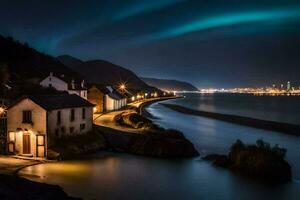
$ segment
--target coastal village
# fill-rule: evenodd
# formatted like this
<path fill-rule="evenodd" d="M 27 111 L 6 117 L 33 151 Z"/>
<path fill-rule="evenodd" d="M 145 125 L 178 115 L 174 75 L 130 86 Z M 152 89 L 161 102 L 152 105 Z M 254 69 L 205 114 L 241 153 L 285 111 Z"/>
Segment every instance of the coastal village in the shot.
<path fill-rule="evenodd" d="M 55 74 L 50 72 L 49 76 L 42 79 L 38 84 L 45 88 L 51 88 L 65 93 L 59 94 L 29 95 L 24 95 L 19 99 L 1 107 L 1 112 L 2 130 L 6 129 L 7 144 L 6 148 L 8 154 L 15 155 L 24 158 L 28 157 L 33 158 L 47 158 L 48 152 L 48 147 L 58 139 L 64 137 L 84 134 L 92 131 L 95 116 L 124 108 L 129 103 L 145 101 L 145 99 L 158 98 L 158 91 L 140 91 L 137 93 L 131 93 L 124 82 L 117 86 L 86 83 L 83 79 L 76 80 L 63 74 Z M 7 83 L 5 87 L 12 91 L 14 88 Z M 166 95 L 167 93 L 160 93 Z"/>

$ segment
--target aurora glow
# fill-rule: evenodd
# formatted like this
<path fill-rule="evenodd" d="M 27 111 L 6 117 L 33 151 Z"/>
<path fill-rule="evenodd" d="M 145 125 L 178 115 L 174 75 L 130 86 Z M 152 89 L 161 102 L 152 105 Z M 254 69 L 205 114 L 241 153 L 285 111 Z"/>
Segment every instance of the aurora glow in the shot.
<path fill-rule="evenodd" d="M 217 16 L 207 17 L 209 18 L 203 18 L 197 19 L 182 25 L 177 25 L 176 27 L 154 34 L 150 35 L 147 39 L 141 39 L 148 42 L 151 40 L 167 39 L 194 32 L 223 27 L 225 26 L 229 26 L 242 24 L 262 22 L 275 22 L 279 20 L 281 24 L 284 22 L 288 24 L 289 20 L 297 18 L 300 19 L 300 7 L 294 7 L 289 9 L 281 10 L 261 11 L 257 11 L 246 13 L 234 13 Z"/>
<path fill-rule="evenodd" d="M 200 87 L 235 87 L 272 84 L 277 81 L 299 81 L 300 45 L 300 0 L 171 0 L 47 0 L 32 0 L 28 1 L 10 0 L 2 0 L 0 10 L 0 34 L 14 37 L 22 42 L 26 42 L 33 47 L 45 53 L 55 56 L 63 54 L 68 54 L 83 59 L 104 59 L 126 67 L 143 76 L 188 80 Z"/>
<path fill-rule="evenodd" d="M 185 0 L 166 0 L 152 1 L 150 4 L 149 1 L 139 0 L 132 4 L 128 5 L 128 7 L 123 8 L 112 18 L 115 20 L 121 20 L 126 18 L 129 17 L 135 16 L 139 14 L 143 14 L 151 11 L 155 11 L 169 6 L 177 3 L 180 2 L 187 1 Z"/>

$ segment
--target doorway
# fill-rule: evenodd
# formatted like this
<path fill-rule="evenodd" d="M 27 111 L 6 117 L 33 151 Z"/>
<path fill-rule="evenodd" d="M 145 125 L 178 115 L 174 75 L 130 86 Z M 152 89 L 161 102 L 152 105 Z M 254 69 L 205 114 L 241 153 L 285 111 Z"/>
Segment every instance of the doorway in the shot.
<path fill-rule="evenodd" d="M 29 154 L 31 153 L 30 148 L 30 135 L 25 133 L 23 135 L 23 154 Z"/>

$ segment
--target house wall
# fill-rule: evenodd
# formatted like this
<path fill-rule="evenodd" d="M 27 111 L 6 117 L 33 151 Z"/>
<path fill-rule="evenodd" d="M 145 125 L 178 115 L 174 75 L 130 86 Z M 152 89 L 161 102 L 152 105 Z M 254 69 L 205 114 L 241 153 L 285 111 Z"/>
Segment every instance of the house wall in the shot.
<path fill-rule="evenodd" d="M 66 136 L 80 134 L 86 133 L 92 130 L 93 120 L 93 108 L 91 107 L 77 107 L 79 108 L 74 108 L 75 112 L 75 120 L 71 121 L 71 108 L 62 109 L 54 110 L 48 112 L 48 130 L 49 138 L 54 139 L 62 136 Z M 58 111 L 61 111 L 61 122 L 59 125 L 57 122 L 57 115 Z M 85 108 L 85 119 L 82 119 L 82 109 Z M 80 129 L 80 124 L 85 124 L 85 129 L 81 130 Z M 75 128 L 74 129 L 73 133 L 69 132 L 71 127 Z"/>
<path fill-rule="evenodd" d="M 102 93 L 99 89 L 94 86 L 92 87 L 88 90 L 88 94 L 87 97 L 89 102 L 95 105 L 96 105 L 96 109 L 95 112 L 100 113 L 106 111 L 105 108 L 105 94 Z"/>
<path fill-rule="evenodd" d="M 48 76 L 48 77 L 44 79 L 44 80 L 40 82 L 40 85 L 44 87 L 50 87 L 50 83 L 51 85 L 51 86 L 57 90 L 62 91 L 68 91 L 68 84 L 62 80 L 54 76 Z"/>
<path fill-rule="evenodd" d="M 105 95 L 105 106 L 107 111 L 111 111 L 116 109 L 115 106 L 115 100 L 111 98 L 107 95 Z"/>
<path fill-rule="evenodd" d="M 118 100 L 112 98 L 107 95 L 105 95 L 105 104 L 107 111 L 117 110 L 127 105 L 127 100 L 126 98 Z"/>
<path fill-rule="evenodd" d="M 23 135 L 25 132 L 30 135 L 31 153 L 33 156 L 37 156 L 36 153 L 36 136 L 39 134 L 44 135 L 46 139 L 46 111 L 38 105 L 32 101 L 28 99 L 24 99 L 16 105 L 9 109 L 7 113 L 7 127 L 8 137 L 9 137 L 11 132 L 15 138 L 14 140 L 15 152 L 19 154 L 23 154 Z M 32 124 L 23 123 L 23 110 L 32 110 Z M 8 142 L 12 141 L 8 138 Z M 46 146 L 46 141 L 45 144 Z"/>

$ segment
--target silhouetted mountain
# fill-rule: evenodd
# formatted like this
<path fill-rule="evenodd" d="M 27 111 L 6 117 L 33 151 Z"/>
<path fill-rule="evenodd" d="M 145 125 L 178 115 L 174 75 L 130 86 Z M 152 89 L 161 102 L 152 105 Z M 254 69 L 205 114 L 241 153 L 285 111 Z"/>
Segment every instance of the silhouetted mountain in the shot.
<path fill-rule="evenodd" d="M 151 78 L 140 78 L 149 85 L 155 87 L 156 87 L 163 90 L 176 91 L 198 91 L 198 89 L 194 86 L 191 84 L 187 82 L 180 81 L 174 80 L 161 79 Z"/>
<path fill-rule="evenodd" d="M 128 88 L 137 89 L 143 89 L 148 88 L 150 87 L 135 74 L 131 71 L 120 66 L 114 64 L 107 61 L 101 60 L 93 60 L 91 61 L 83 62 L 82 64 L 75 66 L 72 67 L 71 64 L 69 67 L 82 74 L 88 82 L 102 84 L 114 85 L 118 85 L 125 82 Z"/>
<path fill-rule="evenodd" d="M 23 44 L 17 41 L 10 37 L 6 37 L 0 36 L 0 63 L 7 64 L 12 77 L 11 78 L 15 80 L 38 80 L 47 76 L 50 72 L 54 72 L 56 74 L 63 74 L 67 76 L 76 78 L 81 76 L 76 72 L 55 59 L 55 58 L 45 54 L 41 53 L 34 49 L 29 47 L 26 43 Z"/>
<path fill-rule="evenodd" d="M 58 56 L 56 59 L 65 65 L 71 68 L 73 68 L 83 63 L 83 61 L 77 58 L 67 55 L 60 55 L 62 56 Z"/>

